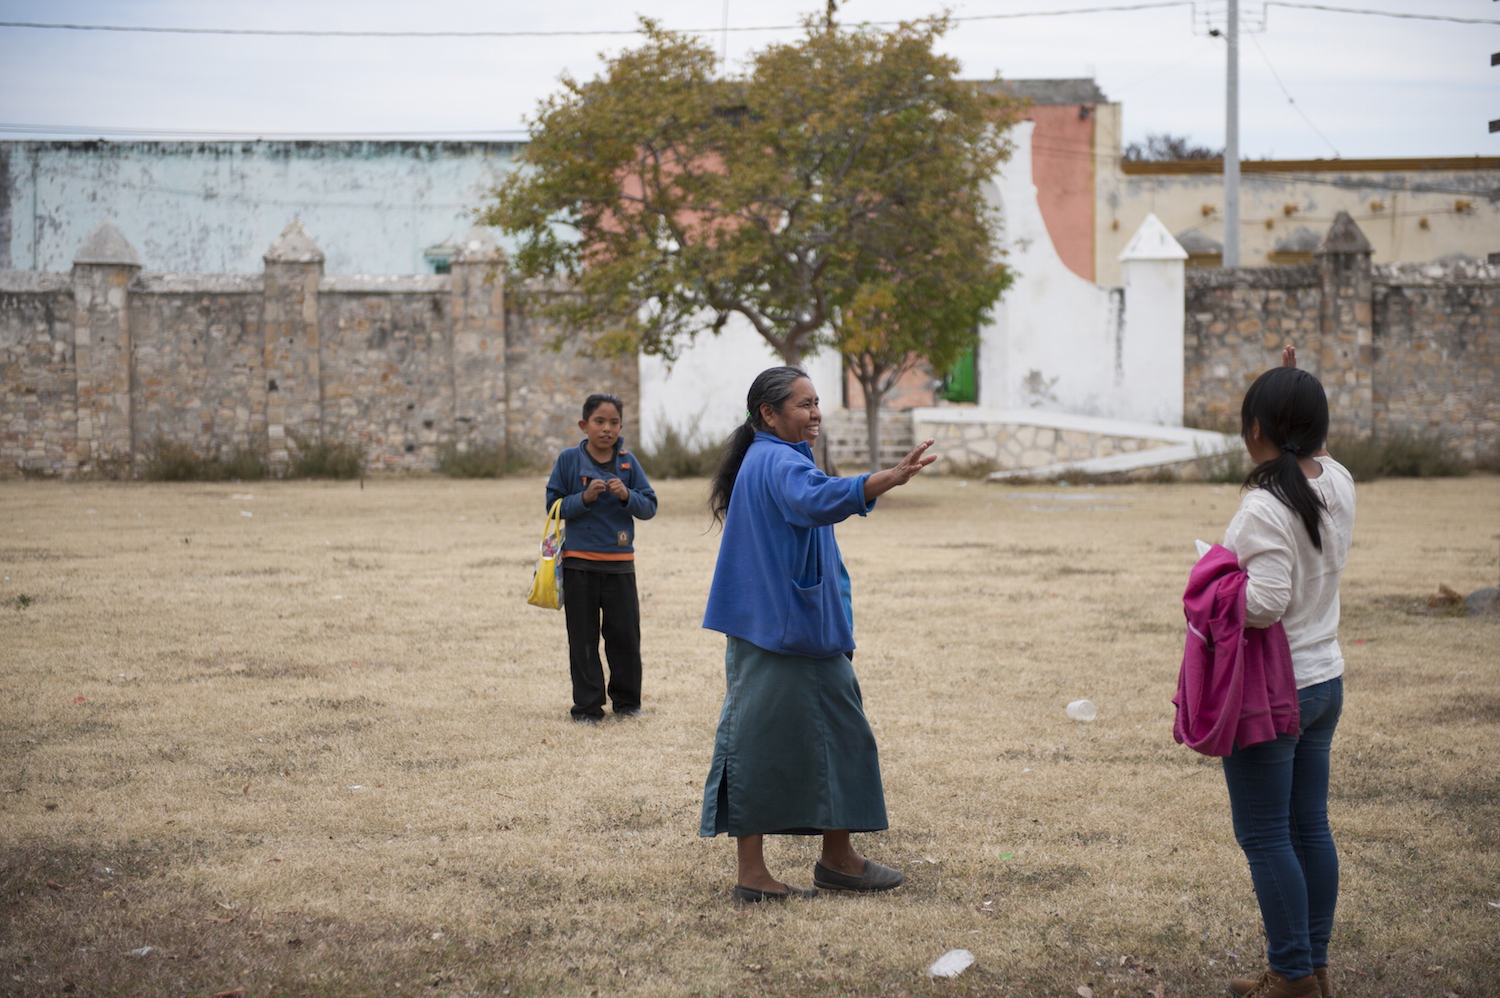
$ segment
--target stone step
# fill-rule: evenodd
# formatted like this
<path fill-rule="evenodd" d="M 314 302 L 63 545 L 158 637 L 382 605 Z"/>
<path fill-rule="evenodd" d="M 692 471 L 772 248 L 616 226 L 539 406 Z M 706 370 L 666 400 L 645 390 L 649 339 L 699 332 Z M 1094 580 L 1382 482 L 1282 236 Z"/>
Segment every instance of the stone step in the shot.
<path fill-rule="evenodd" d="M 843 473 L 859 473 L 868 468 L 868 436 L 865 410 L 860 409 L 825 412 L 821 432 L 827 435 L 831 456 Z M 881 468 L 893 467 L 915 446 L 913 425 L 910 411 L 882 410 L 880 414 L 879 445 L 878 452 Z"/>

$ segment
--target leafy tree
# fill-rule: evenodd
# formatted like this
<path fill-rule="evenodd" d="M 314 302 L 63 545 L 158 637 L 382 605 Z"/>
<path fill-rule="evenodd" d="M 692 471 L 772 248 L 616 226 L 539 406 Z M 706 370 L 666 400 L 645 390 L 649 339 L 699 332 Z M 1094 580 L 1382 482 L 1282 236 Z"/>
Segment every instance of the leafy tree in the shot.
<path fill-rule="evenodd" d="M 836 312 L 833 323 L 845 362 L 860 384 L 864 394 L 870 472 L 879 471 L 879 404 L 905 373 L 925 362 L 939 370 L 947 370 L 978 343 L 978 330 L 995 301 L 1013 280 L 1013 272 L 987 258 L 974 255 L 958 257 L 936 250 L 915 249 L 860 282 L 850 301 Z M 977 223 L 973 216 L 958 215 L 944 221 Z"/>
<path fill-rule="evenodd" d="M 1159 134 L 1149 133 L 1144 143 L 1132 142 L 1125 146 L 1123 157 L 1126 161 L 1155 162 L 1186 160 L 1219 160 L 1223 158 L 1223 149 L 1217 150 L 1206 147 L 1191 145 L 1191 139 L 1185 136 L 1176 136 L 1166 133 Z"/>
<path fill-rule="evenodd" d="M 590 345 L 598 353 L 643 351 L 672 359 L 699 333 L 720 331 L 731 315 L 742 315 L 789 364 L 820 346 L 833 345 L 871 370 L 867 397 L 875 406 L 908 353 L 948 359 L 962 352 L 948 341 L 966 336 L 1006 283 L 980 187 L 1011 151 L 1003 132 L 1015 116 L 1010 99 L 957 79 L 958 63 L 932 50 L 949 23 L 941 16 L 887 30 L 842 28 L 807 18 L 803 38 L 759 51 L 740 77 L 721 76 L 712 46 L 643 18 L 644 43 L 609 60 L 600 76 L 584 84 L 567 77 L 534 118 L 523 167 L 498 186 L 484 220 L 521 236 L 514 269 L 524 278 L 563 278 L 576 293 L 551 297 L 544 308 L 571 328 L 596 329 Z M 977 279 L 974 286 L 957 287 L 949 272 Z"/>

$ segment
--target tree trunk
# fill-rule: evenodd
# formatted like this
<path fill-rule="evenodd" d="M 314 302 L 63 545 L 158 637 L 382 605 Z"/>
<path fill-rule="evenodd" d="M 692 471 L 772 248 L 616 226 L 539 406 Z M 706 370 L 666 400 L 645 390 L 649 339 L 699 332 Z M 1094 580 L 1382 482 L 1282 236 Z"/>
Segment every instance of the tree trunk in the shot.
<path fill-rule="evenodd" d="M 879 456 L 879 433 L 880 397 L 872 393 L 868 385 L 861 385 L 864 389 L 867 432 L 867 444 L 869 451 L 869 468 L 871 475 L 881 471 Z"/>

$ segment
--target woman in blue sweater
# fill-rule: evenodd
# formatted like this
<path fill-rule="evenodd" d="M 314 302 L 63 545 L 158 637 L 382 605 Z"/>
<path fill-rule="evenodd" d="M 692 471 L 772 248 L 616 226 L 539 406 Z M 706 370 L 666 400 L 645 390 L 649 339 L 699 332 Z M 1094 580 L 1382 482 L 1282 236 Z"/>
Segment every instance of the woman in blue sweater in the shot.
<path fill-rule="evenodd" d="M 821 417 L 815 387 L 800 368 L 780 367 L 761 372 L 748 392 L 746 422 L 732 434 L 711 487 L 710 506 L 723 535 L 703 626 L 726 634 L 726 693 L 704 796 L 700 836 L 724 834 L 737 838 L 738 874 L 733 897 L 746 901 L 816 896 L 818 890 L 885 891 L 902 883 L 902 873 L 865 859 L 854 847 L 849 834 L 888 828 L 876 748 L 849 657 L 856 646 L 841 590 L 842 563 L 832 526 L 853 514 L 866 515 L 879 495 L 906 482 L 936 458 L 922 456 L 931 439 L 918 446 L 893 469 L 849 479 L 830 477 L 816 468 L 809 445 L 819 434 Z M 764 862 L 763 843 L 765 834 L 822 834 L 822 854 L 813 871 L 814 888 L 793 888 L 772 877 Z"/>

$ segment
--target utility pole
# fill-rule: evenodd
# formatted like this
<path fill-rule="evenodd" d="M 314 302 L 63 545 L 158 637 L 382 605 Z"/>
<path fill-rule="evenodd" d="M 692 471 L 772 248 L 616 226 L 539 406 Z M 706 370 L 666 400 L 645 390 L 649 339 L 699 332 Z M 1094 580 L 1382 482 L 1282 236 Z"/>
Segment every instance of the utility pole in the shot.
<path fill-rule="evenodd" d="M 1226 126 L 1223 173 L 1224 177 L 1224 234 L 1221 264 L 1225 267 L 1238 267 L 1240 262 L 1240 189 L 1239 123 L 1238 104 L 1239 91 L 1238 54 L 1239 0 L 1228 0 L 1228 9 L 1226 30 L 1227 50 L 1226 83 Z"/>
<path fill-rule="evenodd" d="M 1491 134 L 1500 132 L 1500 119 L 1490 120 L 1488 129 Z M 1496 52 L 1491 54 L 1491 67 L 1500 66 L 1500 52 Z"/>

